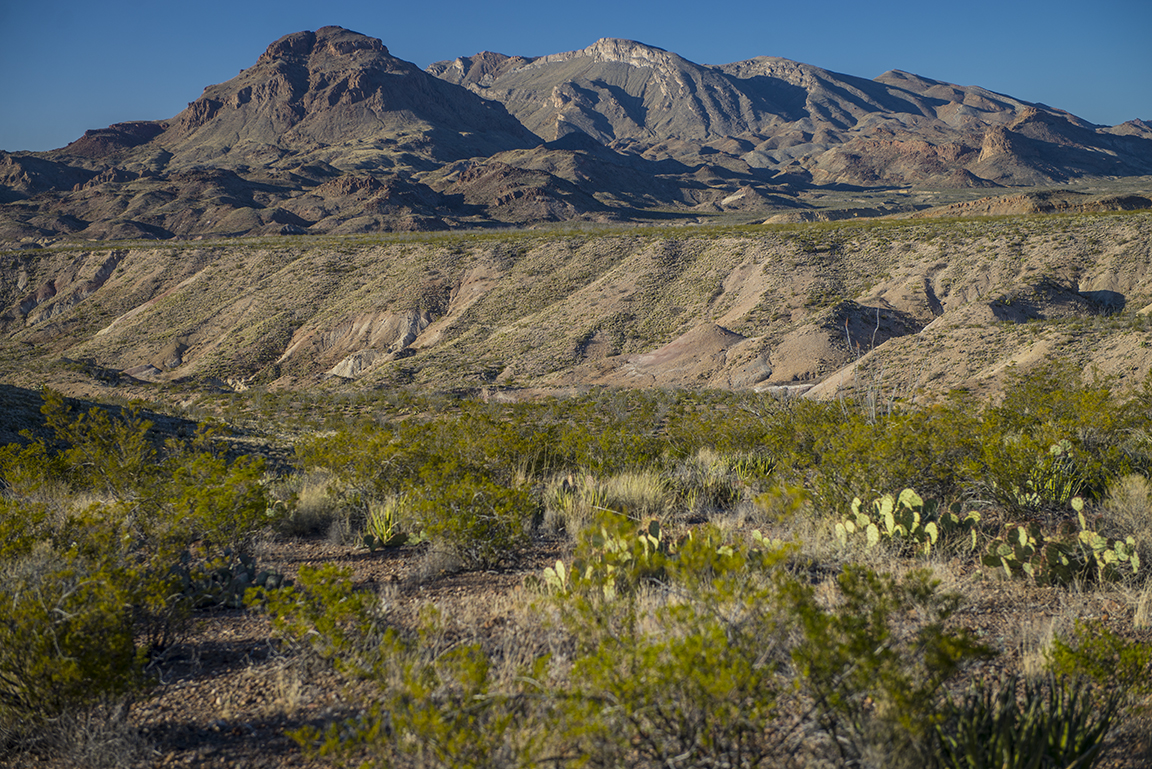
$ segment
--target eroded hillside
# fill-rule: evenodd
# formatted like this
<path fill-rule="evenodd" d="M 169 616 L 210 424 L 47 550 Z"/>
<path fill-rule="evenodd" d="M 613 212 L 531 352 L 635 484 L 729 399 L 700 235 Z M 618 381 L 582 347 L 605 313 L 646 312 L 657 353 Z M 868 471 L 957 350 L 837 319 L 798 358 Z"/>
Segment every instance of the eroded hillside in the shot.
<path fill-rule="evenodd" d="M 1152 367 L 1152 327 L 1143 311 L 1152 305 L 1152 213 L 707 229 L 634 230 L 587 234 L 514 233 L 418 237 L 290 238 L 176 245 L 124 244 L 104 248 L 23 250 L 0 253 L 0 353 L 3 379 L 26 387 L 50 383 L 78 392 L 115 385 L 133 393 L 212 388 L 418 385 L 433 388 L 565 388 L 589 386 L 787 388 L 831 398 L 839 388 L 867 386 L 891 394 L 994 388 L 1005 368 L 1061 357 L 1136 382 Z"/>

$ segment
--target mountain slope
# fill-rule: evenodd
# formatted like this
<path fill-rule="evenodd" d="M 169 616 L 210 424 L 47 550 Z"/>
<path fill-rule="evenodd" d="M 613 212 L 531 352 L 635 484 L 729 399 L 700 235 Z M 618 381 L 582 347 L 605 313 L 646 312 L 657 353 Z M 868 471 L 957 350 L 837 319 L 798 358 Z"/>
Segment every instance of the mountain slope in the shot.
<path fill-rule="evenodd" d="M 809 389 L 829 397 L 840 386 L 899 386 L 905 393 L 994 388 L 1010 364 L 1030 365 L 1057 354 L 1131 382 L 1140 382 L 1152 367 L 1148 308 L 1152 307 L 1152 213 L 960 221 L 932 220 L 877 225 L 804 226 L 761 230 L 602 235 L 442 236 L 434 239 L 296 240 L 252 243 L 8 252 L 0 257 L 0 377 L 21 387 L 53 382 L 76 387 L 119 381 L 145 394 L 148 381 L 177 387 L 371 387 L 413 384 L 430 388 L 648 386 Z"/>

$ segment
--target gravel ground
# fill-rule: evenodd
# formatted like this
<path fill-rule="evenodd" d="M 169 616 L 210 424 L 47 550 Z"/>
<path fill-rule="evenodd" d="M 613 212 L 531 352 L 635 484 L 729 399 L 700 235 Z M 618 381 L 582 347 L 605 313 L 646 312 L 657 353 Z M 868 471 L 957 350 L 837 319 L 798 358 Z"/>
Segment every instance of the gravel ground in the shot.
<path fill-rule="evenodd" d="M 162 682 L 150 698 L 132 708 L 131 720 L 146 744 L 140 766 L 314 767 L 328 764 L 309 760 L 285 732 L 309 724 L 317 726 L 353 713 L 355 708 L 345 700 L 345 684 L 338 676 L 313 664 L 309 670 L 276 646 L 266 617 L 254 612 L 221 608 L 196 614 L 192 633 L 181 643 L 170 648 L 155 666 Z M 395 585 L 398 603 L 413 605 L 432 600 L 442 604 L 475 602 L 520 589 L 523 577 L 556 560 L 558 547 L 551 544 L 538 545 L 520 559 L 516 569 L 449 574 L 427 579 L 428 559 L 421 548 L 398 548 L 369 553 L 362 549 L 329 545 L 325 543 L 292 541 L 269 544 L 259 562 L 293 577 L 301 566 L 334 563 L 352 568 L 357 584 Z"/>

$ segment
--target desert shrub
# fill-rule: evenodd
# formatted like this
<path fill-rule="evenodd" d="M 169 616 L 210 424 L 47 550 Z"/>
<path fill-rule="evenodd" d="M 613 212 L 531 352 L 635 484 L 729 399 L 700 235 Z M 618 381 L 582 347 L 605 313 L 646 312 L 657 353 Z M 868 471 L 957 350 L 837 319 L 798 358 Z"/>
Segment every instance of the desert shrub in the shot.
<path fill-rule="evenodd" d="M 992 656 L 992 650 L 977 641 L 972 633 L 950 622 L 961 602 L 957 594 L 941 593 L 927 571 L 919 570 L 899 578 L 856 567 L 847 567 L 836 580 L 838 601 L 830 608 L 818 601 L 813 587 L 794 580 L 789 586 L 790 613 L 798 619 L 803 639 L 792 653 L 802 691 L 812 703 L 814 721 L 829 739 L 830 751 L 846 765 L 857 765 L 870 759 L 890 763 L 899 758 L 919 763 L 931 742 L 931 727 L 942 719 L 944 685 L 956 676 L 967 662 Z M 877 758 L 876 749 L 887 745 Z"/>
<path fill-rule="evenodd" d="M 353 589 L 348 572 L 329 566 L 318 569 L 303 566 L 296 585 L 274 592 L 253 592 L 249 601 L 266 609 L 280 638 L 305 653 L 324 659 L 351 679 L 371 684 L 375 696 L 358 717 L 334 724 L 326 730 L 306 727 L 291 735 L 311 753 L 337 757 L 355 756 L 362 765 L 420 767 L 532 766 L 551 737 L 539 715 L 542 711 L 541 682 L 548 680 L 543 656 L 513 676 L 497 674 L 492 656 L 479 645 L 445 637 L 437 614 L 427 612 L 416 629 L 405 630 L 392 623 L 373 595 Z"/>
<path fill-rule="evenodd" d="M 806 486 L 823 509 L 843 513 L 852 496 L 871 497 L 893 488 L 913 487 L 930 498 L 946 500 L 966 498 L 991 502 L 1015 515 L 1034 516 L 1063 509 L 1075 495 L 1098 501 L 1113 480 L 1149 466 L 1148 411 L 1140 407 L 1143 397 L 1125 398 L 1111 390 L 1106 382 L 1088 381 L 1067 366 L 1056 365 L 1009 379 L 1002 404 L 980 406 L 963 394 L 932 406 L 913 408 L 899 404 L 886 413 L 875 415 L 852 402 L 835 403 L 789 402 L 776 412 L 767 432 L 765 450 L 779 463 L 775 474 L 786 483 Z"/>
<path fill-rule="evenodd" d="M 323 731 L 307 730 L 296 735 L 310 749 L 379 766 L 668 766 L 798 766 L 814 759 L 844 766 L 867 765 L 871 751 L 918 761 L 928 755 L 932 727 L 944 718 L 942 688 L 967 662 L 990 653 L 954 623 L 957 597 L 942 593 L 923 571 L 899 579 L 862 569 L 846 570 L 827 593 L 795 577 L 787 570 L 791 548 L 756 537 L 747 543 L 728 541 L 713 527 L 699 527 L 673 543 L 653 524 L 642 527 L 618 515 L 581 540 L 570 563 L 558 563 L 538 581 L 545 594 L 538 619 L 563 638 L 556 658 L 539 650 L 512 671 L 496 650 L 438 630 L 435 620 L 405 630 L 372 593 L 355 590 L 344 571 L 301 569 L 298 585 L 263 598 L 276 630 L 290 643 L 324 658 L 373 693 L 359 716 Z"/>
<path fill-rule="evenodd" d="M 426 469 L 421 485 L 409 487 L 405 492 L 410 502 L 409 509 L 414 523 L 430 541 L 433 547 L 447 551 L 456 557 L 464 568 L 478 568 L 493 565 L 509 559 L 528 542 L 532 526 L 540 510 L 528 489 L 502 486 L 484 477 L 465 472 L 457 473 L 451 465 L 434 465 Z"/>
<path fill-rule="evenodd" d="M 791 697 L 791 682 L 780 672 L 788 663 L 789 617 L 779 612 L 781 585 L 772 579 L 750 579 L 749 568 L 770 570 L 785 556 L 783 552 L 750 551 L 725 546 L 715 529 L 701 529 L 673 550 L 649 530 L 615 529 L 589 538 L 577 552 L 567 588 L 558 592 L 555 607 L 567 632 L 573 635 L 576 645 L 571 672 L 559 696 L 564 710 L 562 725 L 577 754 L 593 766 L 665 766 L 674 759 L 692 765 L 760 766 L 780 757 L 786 733 L 773 727 Z M 666 594 L 651 582 L 657 577 L 671 589 Z"/>
<path fill-rule="evenodd" d="M 964 472 L 974 488 L 1012 512 L 1031 513 L 1065 507 L 1073 497 L 1080 496 L 1090 500 L 1100 500 L 1112 481 L 1148 466 L 1147 448 L 1136 438 L 1147 425 L 1148 414 L 1139 408 L 1139 400 L 1122 398 L 1103 381 L 1085 381 L 1081 373 L 1067 364 L 1054 364 L 1040 370 L 1017 376 L 1007 384 L 1003 403 L 985 409 L 978 431 L 980 453 Z"/>
<path fill-rule="evenodd" d="M 208 547 L 242 553 L 250 551 L 253 536 L 277 514 L 270 507 L 266 492 L 261 482 L 264 472 L 263 460 L 244 455 L 230 462 L 209 452 L 196 452 L 176 462 L 171 477 L 171 488 L 165 516 L 175 518 L 191 528 L 192 536 Z"/>
<path fill-rule="evenodd" d="M 234 601 L 247 582 L 257 580 L 247 548 L 254 532 L 269 521 L 262 461 L 246 457 L 229 460 L 210 432 L 202 431 L 191 442 L 160 441 L 137 405 L 119 411 L 97 407 L 76 415 L 61 396 L 46 390 L 42 409 L 50 433 L 0 451 L 0 476 L 7 486 L 0 500 L 0 619 L 0 721 L 34 727 L 46 720 L 81 718 L 87 708 L 128 700 L 148 683 L 142 669 L 150 653 L 171 643 L 182 630 L 189 611 L 209 594 Z M 42 493 L 47 484 L 55 486 L 51 495 Z"/>
<path fill-rule="evenodd" d="M 1050 670 L 1058 676 L 1086 678 L 1103 690 L 1134 695 L 1138 700 L 1146 698 L 1152 693 L 1152 643 L 1121 636 L 1099 621 L 1081 621 L 1077 620 L 1071 637 L 1056 637 L 1047 655 L 1047 663 Z"/>
<path fill-rule="evenodd" d="M 780 464 L 780 472 L 788 482 L 806 486 L 825 510 L 843 512 L 852 496 L 875 497 L 888 489 L 914 487 L 933 499 L 951 499 L 963 495 L 965 478 L 960 470 L 980 451 L 976 432 L 977 420 L 968 403 L 961 401 L 916 410 L 898 408 L 876 419 L 851 403 L 840 404 L 800 402 L 791 405 L 773 426 L 767 450 Z"/>
<path fill-rule="evenodd" d="M 1016 675 L 987 682 L 977 679 L 958 700 L 949 700 L 945 720 L 937 725 L 939 765 L 948 769 L 983 769 L 988 766 L 1003 769 L 1046 766 L 1059 767 L 1093 767 L 1101 757 L 1105 738 L 1116 719 L 1124 695 L 1116 690 L 1104 692 L 1089 687 L 1083 677 L 1067 678 L 1050 675 L 1041 682 L 1021 681 Z"/>
<path fill-rule="evenodd" d="M 134 635 L 134 616 L 129 588 L 115 576 L 98 572 L 79 553 L 56 553 L 43 544 L 18 559 L 5 563 L 0 574 L 0 657 L 0 746 L 30 740 L 38 729 L 65 714 L 77 713 L 98 704 L 130 697 L 147 683 L 143 671 L 143 649 L 137 646 Z"/>

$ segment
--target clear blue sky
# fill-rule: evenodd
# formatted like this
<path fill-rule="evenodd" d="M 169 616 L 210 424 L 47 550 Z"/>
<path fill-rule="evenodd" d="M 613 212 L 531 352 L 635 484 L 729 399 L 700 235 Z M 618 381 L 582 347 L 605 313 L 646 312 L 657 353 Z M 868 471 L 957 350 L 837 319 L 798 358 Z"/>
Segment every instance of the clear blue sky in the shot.
<path fill-rule="evenodd" d="M 1135 118 L 1152 120 L 1152 0 L 972 0 L 956 3 L 842 0 L 811 2 L 761 0 L 714 3 L 682 0 L 584 0 L 564 4 L 542 0 L 395 2 L 391 0 L 202 0 L 178 3 L 167 0 L 0 0 L 0 150 L 43 150 L 62 146 L 88 130 L 127 120 L 164 119 L 176 115 L 208 85 L 228 80 L 253 62 L 269 43 L 287 33 L 335 24 L 381 39 L 394 55 L 422 66 L 485 50 L 531 56 L 583 48 L 601 37 L 629 38 L 670 50 L 698 63 L 723 63 L 764 55 L 781 56 L 839 72 L 870 78 L 894 68 L 962 85 L 978 85 L 1018 98 L 1064 109 L 1097 124 L 1111 125 Z"/>

